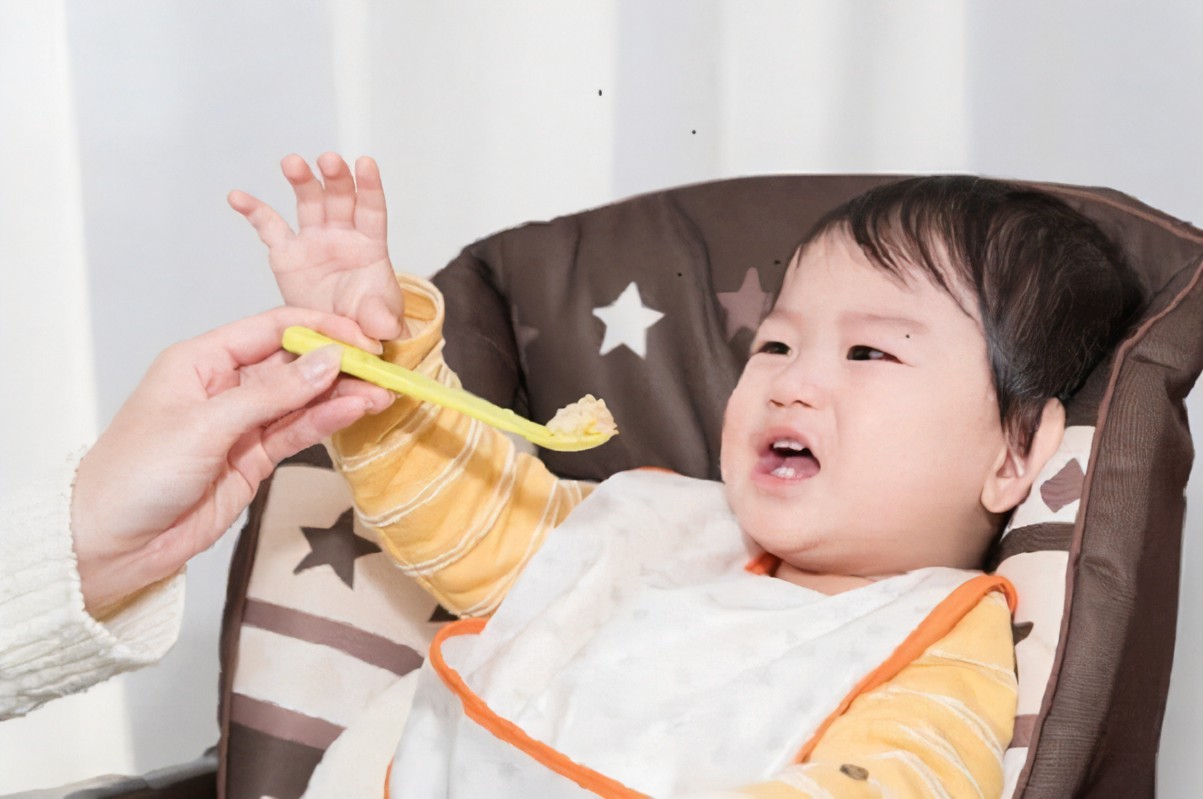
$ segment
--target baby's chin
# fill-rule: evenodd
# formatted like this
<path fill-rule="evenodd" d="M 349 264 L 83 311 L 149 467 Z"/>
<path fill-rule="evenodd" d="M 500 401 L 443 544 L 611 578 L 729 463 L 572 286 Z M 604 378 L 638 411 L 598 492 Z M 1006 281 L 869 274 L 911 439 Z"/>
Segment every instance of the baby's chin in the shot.
<path fill-rule="evenodd" d="M 782 526 L 767 520 L 757 518 L 753 515 L 740 518 L 740 514 L 736 514 L 741 528 L 745 535 L 761 549 L 801 569 L 811 570 L 825 560 L 825 539 L 812 528 L 799 528 L 795 526 Z"/>
<path fill-rule="evenodd" d="M 782 524 L 780 520 L 759 518 L 754 514 L 744 514 L 744 519 L 737 512 L 736 517 L 744 534 L 760 548 L 800 571 L 816 574 L 849 575 L 895 573 L 894 564 L 881 562 L 881 552 L 846 547 L 848 536 L 816 520 L 796 520 L 790 524 Z"/>
<path fill-rule="evenodd" d="M 838 551 L 838 543 L 846 538 L 838 527 L 795 502 L 783 503 L 780 498 L 771 498 L 758 495 L 747 487 L 724 483 L 724 492 L 728 503 L 743 533 L 760 548 L 802 570 L 831 573 L 849 573 L 835 570 L 846 567 L 849 560 L 847 553 Z"/>

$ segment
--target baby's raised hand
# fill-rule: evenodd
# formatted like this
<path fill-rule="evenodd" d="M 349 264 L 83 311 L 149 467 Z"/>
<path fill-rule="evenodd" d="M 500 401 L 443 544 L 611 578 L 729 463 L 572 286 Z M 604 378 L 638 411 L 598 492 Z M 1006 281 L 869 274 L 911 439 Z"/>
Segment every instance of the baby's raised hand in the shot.
<path fill-rule="evenodd" d="M 398 339 L 404 332 L 402 296 L 387 251 L 387 222 L 385 200 L 378 167 L 372 158 L 362 157 L 356 161 L 354 178 L 345 161 L 336 153 L 325 153 L 316 160 L 325 184 L 319 181 L 303 158 L 294 154 L 284 158 L 280 165 L 296 196 L 298 229 L 295 233 L 279 214 L 267 204 L 239 190 L 231 191 L 227 202 L 250 222 L 269 251 L 269 262 L 286 304 L 334 313 L 354 320 L 366 334 L 380 340 Z"/>

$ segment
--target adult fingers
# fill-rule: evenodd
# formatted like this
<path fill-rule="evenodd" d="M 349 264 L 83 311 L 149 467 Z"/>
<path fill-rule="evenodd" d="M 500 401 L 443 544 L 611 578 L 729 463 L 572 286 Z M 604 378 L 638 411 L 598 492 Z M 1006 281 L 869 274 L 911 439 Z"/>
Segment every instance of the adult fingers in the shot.
<path fill-rule="evenodd" d="M 240 190 L 232 190 L 226 198 L 230 206 L 247 219 L 256 231 L 261 241 L 269 248 L 273 248 L 288 241 L 294 234 L 287 222 L 272 208 L 260 200 Z"/>
<path fill-rule="evenodd" d="M 158 562 L 170 565 L 154 580 L 173 573 L 194 556 L 207 549 L 226 532 L 251 501 L 258 486 L 271 472 L 272 466 L 262 465 L 263 455 L 247 458 L 248 447 L 242 442 L 236 442 L 227 459 L 232 464 L 240 464 L 219 473 L 209 492 L 194 512 L 185 514 L 177 523 L 156 539 L 155 553 L 160 557 Z"/>
<path fill-rule="evenodd" d="M 325 184 L 325 215 L 327 224 L 337 227 L 349 229 L 353 227 L 356 208 L 356 191 L 355 182 L 345 161 L 337 153 L 327 152 L 318 157 L 317 163 Z"/>
<path fill-rule="evenodd" d="M 261 442 L 262 452 L 268 463 L 268 471 L 285 458 L 323 440 L 358 420 L 371 410 L 363 397 L 343 396 L 331 399 L 288 415 L 275 422 L 264 431 Z M 259 476 L 259 472 L 255 471 L 247 476 Z"/>
<path fill-rule="evenodd" d="M 358 200 L 355 210 L 354 222 L 355 228 L 371 238 L 381 241 L 387 241 L 387 216 L 384 192 L 378 166 L 372 158 L 365 156 L 358 159 L 355 164 L 356 182 L 358 190 Z"/>
<path fill-rule="evenodd" d="M 283 333 L 287 327 L 296 325 L 313 328 L 333 339 L 351 344 L 374 353 L 380 353 L 382 348 L 378 341 L 366 335 L 355 322 L 347 318 L 314 310 L 284 306 L 230 323 L 172 347 L 169 356 L 174 363 L 183 363 L 189 367 L 207 365 L 213 368 L 235 368 L 258 364 L 280 350 Z"/>
<path fill-rule="evenodd" d="M 256 378 L 210 398 L 203 407 L 203 421 L 211 429 L 229 439 L 235 439 L 257 428 L 264 427 L 306 406 L 331 386 L 337 376 L 341 355 L 340 349 L 332 345 L 310 352 L 291 363 L 256 370 Z M 366 411 L 367 401 L 362 398 L 354 398 Z"/>
<path fill-rule="evenodd" d="M 365 381 L 342 374 L 335 382 L 329 393 L 320 397 L 322 399 L 351 396 L 363 398 L 370 403 L 369 413 L 378 413 L 391 405 L 397 395 L 389 390 Z"/>
<path fill-rule="evenodd" d="M 293 188 L 297 203 L 297 221 L 300 229 L 313 225 L 323 224 L 326 216 L 324 190 L 320 182 L 316 179 L 306 161 L 298 154 L 290 154 L 281 161 L 282 172 Z"/>

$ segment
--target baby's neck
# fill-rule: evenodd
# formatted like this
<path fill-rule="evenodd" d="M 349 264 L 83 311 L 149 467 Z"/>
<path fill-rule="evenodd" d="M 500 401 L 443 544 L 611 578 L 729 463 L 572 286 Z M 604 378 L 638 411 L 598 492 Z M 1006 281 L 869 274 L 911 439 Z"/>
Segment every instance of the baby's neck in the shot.
<path fill-rule="evenodd" d="M 884 578 L 882 577 L 863 577 L 847 575 L 812 573 L 802 570 L 782 560 L 774 575 L 777 578 L 828 595 L 832 595 L 864 586 Z"/>

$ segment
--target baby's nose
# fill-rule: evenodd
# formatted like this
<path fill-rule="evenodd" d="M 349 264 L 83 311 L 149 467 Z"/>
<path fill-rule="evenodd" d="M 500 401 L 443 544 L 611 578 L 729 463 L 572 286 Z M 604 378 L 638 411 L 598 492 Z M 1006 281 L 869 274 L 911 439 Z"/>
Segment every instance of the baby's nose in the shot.
<path fill-rule="evenodd" d="M 823 398 L 829 391 L 828 382 L 821 368 L 807 366 L 797 359 L 778 374 L 771 387 L 769 399 L 772 406 L 783 407 L 795 405 L 810 407 L 816 407 L 822 404 Z"/>
<path fill-rule="evenodd" d="M 841 374 L 841 364 L 836 357 L 826 353 L 827 347 L 804 347 L 794 349 L 792 356 L 774 376 L 770 390 L 770 400 L 779 406 L 792 406 L 796 404 L 813 408 L 821 405 L 834 389 Z"/>

